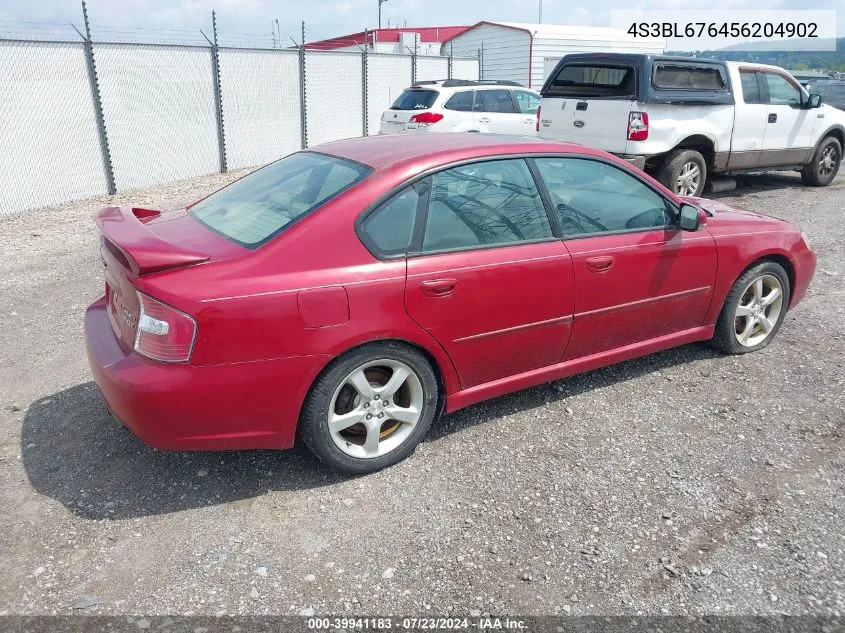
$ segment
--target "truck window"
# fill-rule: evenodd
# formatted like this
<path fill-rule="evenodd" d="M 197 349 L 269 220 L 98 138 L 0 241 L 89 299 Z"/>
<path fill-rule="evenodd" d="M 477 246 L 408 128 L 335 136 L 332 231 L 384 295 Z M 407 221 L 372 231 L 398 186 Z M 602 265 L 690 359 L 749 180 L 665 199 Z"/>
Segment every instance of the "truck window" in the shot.
<path fill-rule="evenodd" d="M 800 108 L 801 104 L 801 94 L 799 89 L 785 78 L 778 74 L 766 72 L 764 76 L 767 83 L 769 95 L 769 104 L 774 105 L 787 105 L 794 108 Z"/>
<path fill-rule="evenodd" d="M 741 85 L 743 100 L 746 104 L 762 104 L 763 100 L 761 94 L 757 74 L 754 72 L 740 72 L 741 81 Z"/>
<path fill-rule="evenodd" d="M 720 69 L 715 67 L 660 63 L 654 66 L 652 82 L 655 88 L 667 90 L 692 90 L 723 91 L 727 88 L 726 83 Z"/>
<path fill-rule="evenodd" d="M 635 93 L 635 72 L 633 67 L 596 65 L 571 64 L 563 66 L 554 77 L 544 92 L 543 96 L 616 97 L 628 97 L 633 98 Z"/>

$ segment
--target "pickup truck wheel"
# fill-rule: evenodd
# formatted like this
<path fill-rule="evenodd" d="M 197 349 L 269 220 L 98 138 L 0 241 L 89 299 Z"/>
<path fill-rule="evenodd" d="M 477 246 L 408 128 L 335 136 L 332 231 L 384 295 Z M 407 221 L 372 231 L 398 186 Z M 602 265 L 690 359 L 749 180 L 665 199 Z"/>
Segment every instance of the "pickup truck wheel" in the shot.
<path fill-rule="evenodd" d="M 706 163 L 703 157 L 698 151 L 687 149 L 677 149 L 668 155 L 658 173 L 658 180 L 676 194 L 687 196 L 699 196 L 703 191 L 706 183 L 707 171 Z"/>
<path fill-rule="evenodd" d="M 805 166 L 801 172 L 803 184 L 813 186 L 826 186 L 830 184 L 837 174 L 842 161 L 842 147 L 837 138 L 831 136 L 824 139 L 817 148 L 810 163 Z"/>

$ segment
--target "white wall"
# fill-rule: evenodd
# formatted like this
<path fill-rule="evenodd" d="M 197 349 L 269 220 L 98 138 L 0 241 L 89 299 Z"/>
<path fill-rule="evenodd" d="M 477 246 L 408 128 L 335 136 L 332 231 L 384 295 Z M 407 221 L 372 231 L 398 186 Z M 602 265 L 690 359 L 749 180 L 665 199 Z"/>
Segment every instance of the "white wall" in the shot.
<path fill-rule="evenodd" d="M 535 90 L 540 90 L 549 73 L 554 67 L 553 63 L 547 72 L 547 59 L 558 61 L 567 53 L 583 53 L 598 52 L 658 54 L 663 53 L 663 46 L 647 41 L 637 41 L 632 38 L 625 40 L 611 40 L 586 36 L 578 39 L 556 39 L 540 37 L 535 37 L 533 48 L 531 87 Z"/>
<path fill-rule="evenodd" d="M 516 81 L 527 86 L 529 78 L 529 46 L 530 38 L 528 32 L 496 25 L 482 24 L 467 31 L 453 38 L 443 46 L 442 51 L 448 53 L 451 48 L 454 56 L 475 57 L 483 46 L 482 75 L 485 80 L 505 80 Z"/>

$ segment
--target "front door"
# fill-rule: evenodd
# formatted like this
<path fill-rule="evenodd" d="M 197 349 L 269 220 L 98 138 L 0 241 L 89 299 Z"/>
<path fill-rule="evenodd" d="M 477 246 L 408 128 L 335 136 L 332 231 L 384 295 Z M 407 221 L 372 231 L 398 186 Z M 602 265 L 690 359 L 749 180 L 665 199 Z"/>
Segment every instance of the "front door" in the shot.
<path fill-rule="evenodd" d="M 522 90 L 515 90 L 513 93 L 517 108 L 521 115 L 522 127 L 522 133 L 526 135 L 537 135 L 537 113 L 540 103 L 540 98 L 533 93 Z"/>
<path fill-rule="evenodd" d="M 431 176 L 431 191 L 418 254 L 408 256 L 405 301 L 408 314 L 437 340 L 453 360 L 463 389 L 559 362 L 569 339 L 574 302 L 572 265 L 566 246 L 553 236 L 550 221 L 525 160 L 507 159 L 474 163 L 444 170 Z"/>
<path fill-rule="evenodd" d="M 702 325 L 711 299 L 716 276 L 716 251 L 713 239 L 707 231 L 685 232 L 677 228 L 673 208 L 656 189 L 626 170 L 601 160 L 581 158 L 537 158 L 535 162 L 555 206 L 572 260 L 575 289 L 575 311 L 571 338 L 563 359 L 570 360 L 651 339 Z"/>
<path fill-rule="evenodd" d="M 813 129 L 817 116 L 817 110 L 802 109 L 802 94 L 798 84 L 784 75 L 769 71 L 765 71 L 760 73 L 764 81 L 768 97 L 768 116 L 759 165 L 764 166 L 791 165 L 804 163 L 813 145 L 812 141 Z"/>

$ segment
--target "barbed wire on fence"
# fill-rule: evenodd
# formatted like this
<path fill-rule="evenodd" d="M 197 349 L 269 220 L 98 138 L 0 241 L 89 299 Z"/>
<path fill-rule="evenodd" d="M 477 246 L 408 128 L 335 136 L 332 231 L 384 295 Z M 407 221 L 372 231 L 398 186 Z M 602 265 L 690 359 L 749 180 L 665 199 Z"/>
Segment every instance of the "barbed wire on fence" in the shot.
<path fill-rule="evenodd" d="M 381 116 L 401 92 L 415 81 L 451 78 L 478 79 L 480 72 L 478 59 L 419 54 L 416 45 L 403 54 L 375 52 L 367 31 L 360 43 L 356 37 L 341 51 L 307 46 L 304 24 L 296 36 L 285 36 L 273 20 L 264 34 L 219 31 L 216 38 L 206 38 L 201 30 L 100 25 L 87 20 L 87 9 L 78 23 L 0 21 L 0 81 L 4 98 L 0 102 L 0 196 L 0 215 L 63 202 L 234 169 L 257 166 L 309 146 L 334 139 L 378 133 Z M 211 19 L 206 33 L 213 34 Z"/>

